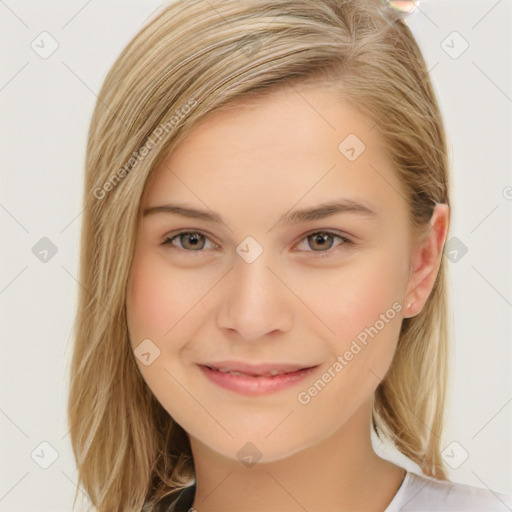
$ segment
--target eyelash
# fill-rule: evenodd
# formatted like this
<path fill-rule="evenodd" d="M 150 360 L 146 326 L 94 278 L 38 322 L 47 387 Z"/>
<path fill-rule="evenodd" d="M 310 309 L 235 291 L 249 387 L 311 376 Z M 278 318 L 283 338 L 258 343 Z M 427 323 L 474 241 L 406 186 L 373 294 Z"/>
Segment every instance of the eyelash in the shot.
<path fill-rule="evenodd" d="M 309 253 L 316 253 L 315 257 L 330 257 L 337 248 L 347 245 L 356 245 L 351 240 L 341 235 L 329 231 L 317 230 L 318 231 L 311 232 L 305 235 L 300 241 L 301 242 L 314 235 L 320 234 L 329 235 L 335 238 L 341 239 L 343 243 L 323 251 L 313 251 L 315 250 L 302 251 Z M 168 248 L 176 249 L 183 252 L 200 254 L 205 252 L 205 249 L 197 250 L 191 250 L 177 247 L 172 244 L 173 240 L 178 238 L 182 235 L 188 234 L 191 235 L 200 235 L 207 239 L 209 238 L 200 231 L 182 231 L 165 238 L 161 245 L 163 246 L 167 245 L 171 247 Z"/>

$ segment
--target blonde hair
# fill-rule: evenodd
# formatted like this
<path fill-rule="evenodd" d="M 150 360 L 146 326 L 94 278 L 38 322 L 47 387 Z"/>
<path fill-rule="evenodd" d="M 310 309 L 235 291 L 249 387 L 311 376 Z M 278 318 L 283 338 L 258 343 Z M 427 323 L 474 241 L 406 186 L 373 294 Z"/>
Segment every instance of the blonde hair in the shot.
<path fill-rule="evenodd" d="M 366 116 L 386 141 L 392 163 L 406 190 L 412 230 L 427 229 L 435 203 L 449 204 L 447 150 L 442 119 L 422 54 L 411 32 L 401 17 L 378 0 L 179 0 L 167 6 L 137 34 L 120 55 L 106 77 L 93 114 L 87 144 L 79 278 L 80 283 L 68 408 L 71 442 L 79 474 L 79 483 L 99 510 L 137 510 L 189 485 L 194 480 L 194 467 L 187 435 L 150 392 L 139 371 L 129 342 L 125 309 L 126 288 L 135 244 L 141 198 L 152 172 L 197 123 L 210 113 L 245 98 L 260 97 L 290 83 L 331 84 Z M 386 436 L 428 475 L 446 479 L 440 452 L 447 372 L 448 343 L 445 263 L 443 257 L 433 289 L 424 308 L 417 316 L 403 320 L 393 364 L 375 392 L 372 423 L 378 436 Z"/>

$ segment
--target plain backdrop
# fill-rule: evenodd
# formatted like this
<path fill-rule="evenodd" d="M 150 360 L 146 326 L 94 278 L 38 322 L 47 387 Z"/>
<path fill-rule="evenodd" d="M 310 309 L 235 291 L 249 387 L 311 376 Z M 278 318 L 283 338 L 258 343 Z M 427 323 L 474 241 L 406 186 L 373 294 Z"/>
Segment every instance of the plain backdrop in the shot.
<path fill-rule="evenodd" d="M 70 511 L 77 475 L 69 441 L 66 406 L 71 337 L 78 288 L 77 273 L 86 133 L 97 94 L 107 71 L 123 48 L 162 2 L 150 1 L 29 1 L 1 0 L 0 9 L 1 64 L 0 68 L 1 148 L 0 221 L 2 244 L 0 291 L 2 331 L 0 369 L 0 512 Z M 443 455 L 452 468 L 449 475 L 451 480 L 512 494 L 512 260 L 511 256 L 512 222 L 512 65 L 512 3 L 508 0 L 424 0 L 407 21 L 422 48 L 439 99 L 449 137 L 453 175 L 452 216 L 448 245 L 454 330 L 453 370 L 445 435 L 442 441 Z M 376 444 L 382 454 L 415 469 L 388 447 Z"/>

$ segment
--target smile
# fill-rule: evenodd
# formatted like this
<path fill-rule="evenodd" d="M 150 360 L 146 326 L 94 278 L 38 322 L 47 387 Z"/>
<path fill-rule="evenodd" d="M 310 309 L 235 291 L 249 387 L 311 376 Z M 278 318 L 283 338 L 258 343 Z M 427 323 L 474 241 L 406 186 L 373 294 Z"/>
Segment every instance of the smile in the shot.
<path fill-rule="evenodd" d="M 259 396 L 274 393 L 291 387 L 301 381 L 315 370 L 316 366 L 301 367 L 297 365 L 273 365 L 269 364 L 261 365 L 250 365 L 239 363 L 217 363 L 216 365 L 210 364 L 200 364 L 199 366 L 209 381 L 224 389 L 248 396 Z"/>

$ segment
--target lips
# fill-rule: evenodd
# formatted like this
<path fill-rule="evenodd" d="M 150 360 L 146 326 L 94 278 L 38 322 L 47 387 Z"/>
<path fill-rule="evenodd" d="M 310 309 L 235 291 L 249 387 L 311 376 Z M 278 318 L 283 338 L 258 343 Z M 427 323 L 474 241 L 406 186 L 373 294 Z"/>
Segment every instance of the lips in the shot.
<path fill-rule="evenodd" d="M 282 375 L 288 373 L 283 371 L 275 370 L 262 374 L 257 374 L 230 370 L 225 368 L 221 368 L 209 367 L 210 369 L 218 371 L 222 373 L 228 373 L 232 375 L 236 375 L 240 376 L 241 375 L 255 377 L 273 377 L 278 375 Z"/>
<path fill-rule="evenodd" d="M 239 394 L 252 397 L 272 394 L 296 386 L 309 375 L 319 366 L 276 363 L 269 363 L 253 365 L 241 362 L 221 361 L 221 362 L 198 364 L 199 367 L 210 382 L 220 387 Z"/>
<path fill-rule="evenodd" d="M 215 363 L 209 363 L 201 365 L 224 373 L 228 373 L 236 375 L 241 375 L 253 377 L 271 377 L 285 374 L 292 373 L 312 367 L 311 365 L 301 365 L 282 363 L 269 363 L 253 365 L 241 362 L 222 361 Z"/>

